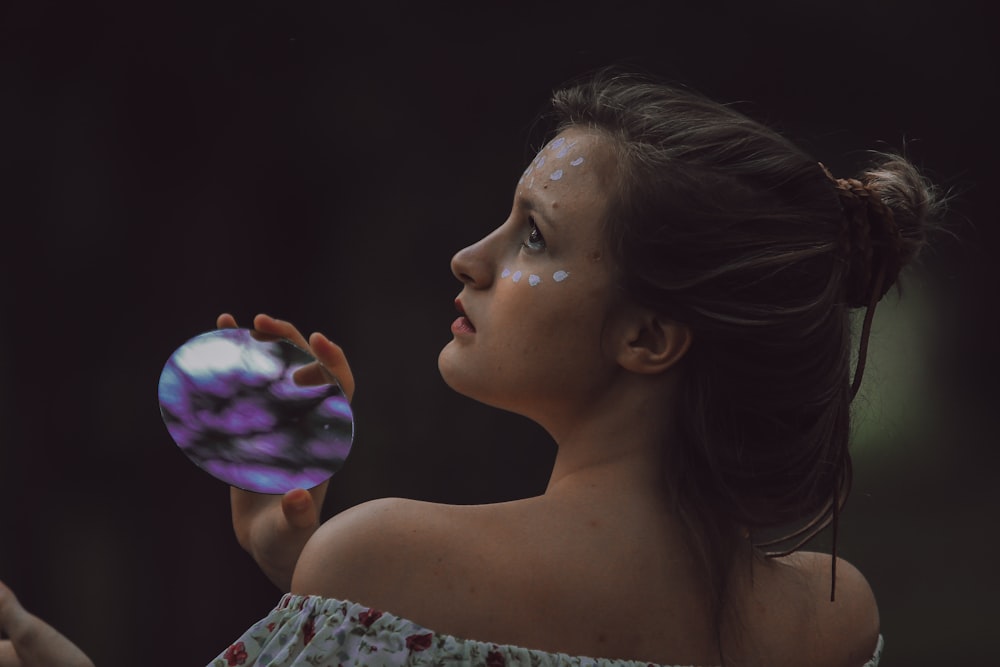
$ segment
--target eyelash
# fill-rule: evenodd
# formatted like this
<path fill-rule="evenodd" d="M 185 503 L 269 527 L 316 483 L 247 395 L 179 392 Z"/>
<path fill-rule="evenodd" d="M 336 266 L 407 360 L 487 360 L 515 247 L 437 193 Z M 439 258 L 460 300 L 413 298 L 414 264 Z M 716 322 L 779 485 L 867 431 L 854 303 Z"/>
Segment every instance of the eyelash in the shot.
<path fill-rule="evenodd" d="M 526 249 L 533 252 L 538 252 L 546 248 L 546 243 L 539 230 L 533 218 L 529 218 L 528 221 L 530 231 L 526 239 L 522 242 L 522 246 Z"/>

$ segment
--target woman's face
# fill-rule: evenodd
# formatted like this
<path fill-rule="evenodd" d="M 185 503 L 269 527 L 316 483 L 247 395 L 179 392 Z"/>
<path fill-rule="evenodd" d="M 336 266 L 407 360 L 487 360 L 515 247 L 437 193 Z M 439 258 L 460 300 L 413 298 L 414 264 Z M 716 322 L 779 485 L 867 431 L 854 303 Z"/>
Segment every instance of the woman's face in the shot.
<path fill-rule="evenodd" d="M 614 156 L 605 138 L 581 128 L 571 128 L 559 134 L 537 154 L 518 182 L 510 215 L 502 225 L 480 241 L 458 252 L 452 260 L 452 272 L 464 285 L 455 304 L 463 315 L 452 326 L 454 337 L 439 354 L 439 368 L 446 383 L 471 398 L 545 422 L 544 417 L 562 417 L 564 413 L 586 408 L 605 388 L 615 363 L 602 344 L 605 328 L 617 302 L 611 263 L 607 256 L 602 223 L 607 209 L 609 185 L 614 179 Z"/>

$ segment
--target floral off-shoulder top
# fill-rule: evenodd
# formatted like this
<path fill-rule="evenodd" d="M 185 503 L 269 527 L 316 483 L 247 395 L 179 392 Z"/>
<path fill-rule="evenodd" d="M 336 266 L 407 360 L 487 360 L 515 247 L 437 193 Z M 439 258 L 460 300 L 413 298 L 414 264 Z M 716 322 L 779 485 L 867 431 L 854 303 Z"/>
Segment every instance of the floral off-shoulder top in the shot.
<path fill-rule="evenodd" d="M 465 639 L 436 633 L 411 621 L 352 602 L 323 597 L 286 594 L 270 614 L 255 624 L 211 662 L 207 667 L 404 667 L 507 667 L 658 667 L 647 662 L 583 657 Z M 862 667 L 877 667 L 884 643 L 880 635 L 875 655 Z"/>

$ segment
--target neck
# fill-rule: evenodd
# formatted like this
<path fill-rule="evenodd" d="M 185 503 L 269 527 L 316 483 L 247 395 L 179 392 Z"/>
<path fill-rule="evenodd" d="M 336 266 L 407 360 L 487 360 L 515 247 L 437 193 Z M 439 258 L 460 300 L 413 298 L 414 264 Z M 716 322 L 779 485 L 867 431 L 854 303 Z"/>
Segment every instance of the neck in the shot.
<path fill-rule="evenodd" d="M 595 405 L 589 405 L 558 425 L 548 429 L 556 442 L 558 449 L 546 493 L 559 493 L 578 488 L 613 490 L 618 494 L 628 490 L 642 490 L 665 494 L 667 489 L 664 472 L 665 452 L 670 445 L 669 436 L 672 417 L 672 392 L 661 377 L 635 376 L 628 382 L 605 393 Z"/>

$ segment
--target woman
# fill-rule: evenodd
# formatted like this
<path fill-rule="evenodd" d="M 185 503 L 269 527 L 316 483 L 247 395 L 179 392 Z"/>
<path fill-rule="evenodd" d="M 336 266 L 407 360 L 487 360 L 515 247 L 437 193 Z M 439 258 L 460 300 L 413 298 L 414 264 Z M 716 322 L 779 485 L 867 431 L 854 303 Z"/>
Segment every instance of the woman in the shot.
<path fill-rule="evenodd" d="M 592 664 L 737 665 L 857 667 L 876 664 L 881 648 L 877 605 L 865 578 L 846 561 L 796 549 L 836 518 L 850 488 L 848 407 L 862 372 L 868 326 L 875 305 L 924 243 L 925 227 L 935 212 L 932 190 L 905 159 L 887 156 L 858 180 L 839 180 L 786 139 L 734 111 L 682 89 L 606 71 L 554 93 L 551 110 L 557 131 L 519 179 L 508 219 L 488 236 L 455 255 L 451 268 L 461 284 L 452 339 L 440 353 L 439 369 L 450 387 L 477 400 L 530 417 L 551 433 L 559 448 L 546 491 L 540 496 L 491 505 L 455 506 L 392 498 L 360 504 L 318 525 L 326 485 L 276 498 L 232 490 L 233 522 L 239 540 L 278 586 L 289 592 L 274 611 L 223 652 L 213 664 L 481 664 Z M 342 350 L 318 333 L 305 340 L 291 324 L 260 315 L 253 326 L 306 346 L 353 394 L 354 382 Z M 849 310 L 867 307 L 860 361 L 852 379 Z M 221 315 L 218 326 L 236 326 L 231 315 Z"/>

